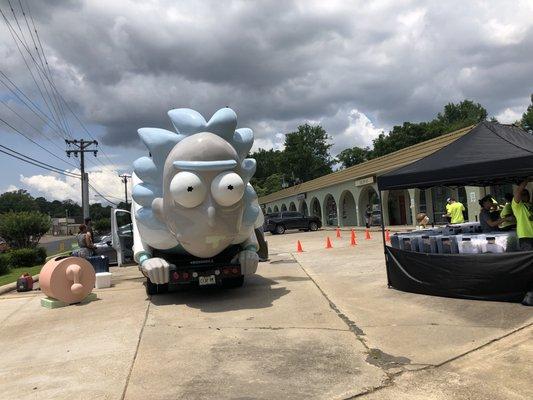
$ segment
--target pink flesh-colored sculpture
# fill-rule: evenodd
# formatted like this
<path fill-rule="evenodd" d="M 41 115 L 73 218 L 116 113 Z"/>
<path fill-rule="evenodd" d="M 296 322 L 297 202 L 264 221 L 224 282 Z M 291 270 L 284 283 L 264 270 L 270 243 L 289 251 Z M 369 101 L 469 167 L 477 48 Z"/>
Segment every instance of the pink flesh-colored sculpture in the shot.
<path fill-rule="evenodd" d="M 80 302 L 90 293 L 94 287 L 95 281 L 95 274 L 94 269 L 90 263 L 85 259 L 78 257 L 69 257 L 65 258 L 59 257 L 50 260 L 45 264 L 40 273 L 39 277 L 39 281 L 41 289 L 47 296 L 69 304 Z"/>

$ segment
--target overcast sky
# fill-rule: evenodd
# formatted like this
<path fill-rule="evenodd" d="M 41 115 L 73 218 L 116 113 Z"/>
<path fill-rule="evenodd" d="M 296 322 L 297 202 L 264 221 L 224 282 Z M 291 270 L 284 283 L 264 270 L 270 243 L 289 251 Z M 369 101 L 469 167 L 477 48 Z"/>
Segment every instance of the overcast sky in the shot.
<path fill-rule="evenodd" d="M 98 1 L 24 0 L 21 5 L 33 16 L 58 90 L 90 131 L 100 142 L 108 157 L 91 167 L 91 182 L 103 193 L 121 198 L 123 189 L 115 171 L 128 171 L 133 159 L 145 153 L 137 138 L 137 129 L 144 126 L 171 128 L 165 112 L 171 108 L 188 107 L 198 110 L 208 118 L 219 108 L 230 106 L 237 112 L 240 127 L 248 126 L 255 131 L 256 148 L 280 148 L 284 135 L 303 122 L 321 123 L 332 137 L 334 154 L 347 147 L 369 145 L 379 133 L 405 121 L 430 120 L 448 102 L 456 102 L 466 98 L 479 102 L 502 122 L 511 122 L 519 118 L 527 106 L 533 87 L 533 1 L 321 1 L 150 1 L 102 0 Z M 0 190 L 26 188 L 34 195 L 60 199 L 79 199 L 77 180 L 55 175 L 0 154 Z M 3 20 L 0 24 L 0 69 L 45 111 L 45 105 Z M 0 116 L 61 158 L 64 143 L 0 84 L 0 98 L 38 129 L 43 129 L 55 145 L 30 128 L 1 103 Z M 0 123 L 1 143 L 52 165 L 75 171 L 73 167 L 55 158 Z M 10 0 L 23 31 L 30 42 L 18 0 Z M 17 25 L 6 0 L 0 0 L 1 9 L 17 30 Z M 70 116 L 70 123 L 77 137 L 88 137 Z"/>

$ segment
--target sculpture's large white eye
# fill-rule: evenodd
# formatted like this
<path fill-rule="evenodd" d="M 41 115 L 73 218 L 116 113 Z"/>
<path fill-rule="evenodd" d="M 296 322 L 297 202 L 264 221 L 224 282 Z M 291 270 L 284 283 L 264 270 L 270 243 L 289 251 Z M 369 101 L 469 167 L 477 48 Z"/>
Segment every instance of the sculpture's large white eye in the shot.
<path fill-rule="evenodd" d="M 214 178 L 211 184 L 211 192 L 213 197 L 217 203 L 223 206 L 229 206 L 238 202 L 243 196 L 245 187 L 242 178 L 237 174 L 233 172 L 224 172 Z"/>
<path fill-rule="evenodd" d="M 206 189 L 205 185 L 199 176 L 195 173 L 183 171 L 174 176 L 170 184 L 170 192 L 175 202 L 186 208 L 192 208 L 201 204 L 205 198 L 207 189 Z"/>

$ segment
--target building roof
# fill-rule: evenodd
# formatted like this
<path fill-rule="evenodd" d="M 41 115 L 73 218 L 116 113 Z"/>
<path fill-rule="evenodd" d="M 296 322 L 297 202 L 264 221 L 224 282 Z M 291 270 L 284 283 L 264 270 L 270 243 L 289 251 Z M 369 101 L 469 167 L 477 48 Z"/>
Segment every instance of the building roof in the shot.
<path fill-rule="evenodd" d="M 475 126 L 473 125 L 414 145 L 397 151 L 327 175 L 281 190 L 259 198 L 259 203 L 264 204 L 311 191 L 321 189 L 341 183 L 384 173 L 411 163 L 431 154 L 453 142 L 471 130 Z"/>

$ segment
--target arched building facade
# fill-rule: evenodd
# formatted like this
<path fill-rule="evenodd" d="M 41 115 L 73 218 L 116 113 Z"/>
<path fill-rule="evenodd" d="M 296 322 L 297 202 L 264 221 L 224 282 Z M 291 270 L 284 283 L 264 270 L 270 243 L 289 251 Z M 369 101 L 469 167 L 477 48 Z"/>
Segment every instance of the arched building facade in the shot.
<path fill-rule="evenodd" d="M 379 225 L 382 217 L 386 226 L 397 225 L 411 226 L 416 224 L 416 213 L 424 212 L 429 216 L 430 222 L 442 223 L 447 197 L 454 197 L 463 203 L 468 210 L 467 214 L 470 221 L 476 221 L 480 210 L 478 200 L 488 193 L 502 194 L 510 188 L 490 187 L 491 188 L 476 187 L 416 189 L 385 191 L 381 192 L 382 198 L 383 210 L 380 210 L 379 194 L 376 182 L 378 176 L 426 156 L 452 142 L 467 132 L 472 128 L 465 128 L 410 147 L 316 179 L 280 191 L 260 198 L 259 202 L 265 212 L 269 209 L 275 212 L 287 210 L 296 210 L 305 215 L 317 216 L 321 219 L 323 226 L 364 226 L 368 207 L 373 225 Z"/>

